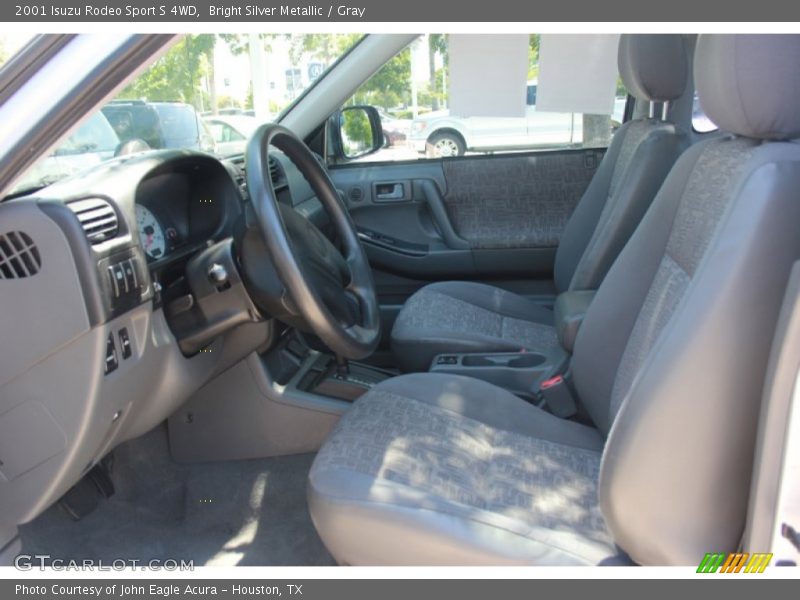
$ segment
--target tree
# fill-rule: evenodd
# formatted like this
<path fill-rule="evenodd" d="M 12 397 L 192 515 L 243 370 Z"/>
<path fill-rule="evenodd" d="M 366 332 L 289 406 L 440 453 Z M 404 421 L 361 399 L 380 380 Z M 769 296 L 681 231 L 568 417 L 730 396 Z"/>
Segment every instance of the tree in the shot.
<path fill-rule="evenodd" d="M 409 100 L 410 90 L 411 64 L 411 49 L 406 48 L 389 61 L 374 75 L 358 89 L 354 96 L 356 103 L 372 104 L 387 109 Z"/>
<path fill-rule="evenodd" d="M 214 42 L 208 49 L 205 54 L 206 63 L 207 79 L 208 84 L 207 87 L 209 95 L 211 114 L 218 115 L 218 102 L 216 90 L 215 53 L 216 41 L 216 37 L 214 37 Z"/>
<path fill-rule="evenodd" d="M 539 68 L 538 62 L 539 58 L 540 36 L 537 34 L 531 34 L 529 37 L 529 57 L 528 80 L 532 80 L 538 78 Z"/>
<path fill-rule="evenodd" d="M 323 63 L 326 68 L 358 42 L 363 36 L 359 34 L 308 34 L 291 36 L 290 58 L 293 64 L 300 64 L 304 53 L 312 59 Z"/>
<path fill-rule="evenodd" d="M 441 95 L 437 93 L 437 84 L 442 73 L 435 68 L 435 56 L 438 54 L 442 57 L 443 63 L 442 71 L 447 69 L 447 51 L 448 47 L 446 34 L 429 34 L 428 39 L 429 79 L 429 92 L 431 95 L 431 100 L 432 110 L 439 110 L 439 105 L 440 97 L 444 97 L 447 91 L 443 89 Z"/>
<path fill-rule="evenodd" d="M 217 37 L 225 42 L 232 54 L 236 56 L 248 53 L 249 49 L 249 36 L 240 34 L 219 34 Z M 263 43 L 265 50 L 270 50 L 271 47 L 269 42 L 279 37 L 280 34 L 259 34 L 258 37 Z M 292 36 L 289 34 L 283 34 L 287 39 Z"/>
<path fill-rule="evenodd" d="M 249 41 L 247 36 L 238 34 L 219 34 L 219 38 L 223 40 L 227 44 L 230 51 L 233 55 L 240 55 L 246 53 L 248 50 Z"/>
<path fill-rule="evenodd" d="M 217 100 L 219 109 L 230 108 L 234 108 L 241 109 L 242 107 L 240 101 L 228 95 L 220 95 Z"/>
<path fill-rule="evenodd" d="M 247 110 L 252 110 L 254 107 L 254 98 L 252 80 L 248 85 L 247 92 L 244 103 L 244 108 Z"/>
<path fill-rule="evenodd" d="M 209 65 L 213 65 L 213 48 L 216 41 L 215 36 L 210 34 L 186 35 L 167 52 L 123 90 L 121 97 L 135 99 L 143 99 L 151 101 L 180 101 L 194 104 L 196 108 L 202 108 L 201 84 L 209 69 Z"/>

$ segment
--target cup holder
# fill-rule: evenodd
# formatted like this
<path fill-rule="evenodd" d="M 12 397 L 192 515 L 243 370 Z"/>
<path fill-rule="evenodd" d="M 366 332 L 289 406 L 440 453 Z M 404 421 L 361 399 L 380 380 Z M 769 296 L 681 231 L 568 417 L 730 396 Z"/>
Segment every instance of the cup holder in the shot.
<path fill-rule="evenodd" d="M 504 367 L 518 369 L 532 368 L 540 365 L 545 362 L 546 357 L 540 354 L 534 353 L 525 353 L 523 354 L 504 354 L 492 355 L 470 354 L 463 356 L 461 364 L 465 367 Z"/>
<path fill-rule="evenodd" d="M 525 353 L 527 354 L 522 354 L 508 362 L 507 366 L 511 368 L 530 368 L 538 366 L 545 362 L 546 357 L 540 354 L 534 353 Z"/>
<path fill-rule="evenodd" d="M 499 363 L 490 359 L 490 357 L 483 355 L 474 355 L 470 354 L 463 357 L 462 361 L 462 365 L 468 367 L 480 367 L 497 366 Z"/>

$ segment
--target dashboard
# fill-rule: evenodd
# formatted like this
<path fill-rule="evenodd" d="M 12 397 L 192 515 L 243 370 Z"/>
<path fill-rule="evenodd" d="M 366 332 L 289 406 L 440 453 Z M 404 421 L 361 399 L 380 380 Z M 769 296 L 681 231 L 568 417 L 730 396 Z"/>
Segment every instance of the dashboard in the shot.
<path fill-rule="evenodd" d="M 10 522 L 21 523 L 33 518 L 69 489 L 88 470 L 120 442 L 145 433 L 164 420 L 202 386 L 258 349 L 274 343 L 279 328 L 272 316 L 252 305 L 236 272 L 235 230 L 245 221 L 248 207 L 243 157 L 222 161 L 204 153 L 181 150 L 160 150 L 113 159 L 30 195 L 0 203 L 1 233 L 12 232 L 28 242 L 34 267 L 25 278 L 3 281 L 4 305 L 14 309 L 0 312 L 0 329 L 6 346 L 13 349 L 0 364 L 0 434 L 18 450 L 0 465 L 0 501 Z M 278 198 L 326 230 L 327 215 L 308 184 L 286 157 L 275 151 L 268 169 Z M 227 265 L 232 276 L 221 286 L 209 280 L 207 266 Z"/>
<path fill-rule="evenodd" d="M 155 216 L 152 211 L 142 204 L 137 204 L 135 208 L 136 214 L 136 223 L 139 234 L 139 239 L 148 260 L 157 260 L 166 256 L 167 252 L 167 239 L 170 239 L 170 249 L 174 248 L 174 243 L 177 237 L 177 232 L 175 228 L 170 227 L 165 231 L 159 221 Z"/>
<path fill-rule="evenodd" d="M 135 198 L 135 224 L 141 246 L 149 263 L 157 263 L 199 247 L 208 240 L 214 240 L 230 231 L 228 220 L 238 215 L 236 198 L 230 179 L 221 178 L 219 173 L 210 173 L 190 163 L 169 173 L 158 173 L 147 178 L 139 184 Z"/>
<path fill-rule="evenodd" d="M 231 192 L 229 180 L 207 173 L 201 168 L 190 164 L 168 173 L 156 173 L 146 178 L 139 184 L 135 198 L 135 224 L 140 244 L 151 267 L 155 268 L 173 258 L 198 249 L 210 239 L 230 234 L 232 224 L 230 206 L 226 207 L 224 199 Z M 273 155 L 270 165 L 271 176 L 279 202 L 293 207 L 321 228 L 327 229 L 327 215 L 311 189 L 290 161 L 281 154 L 279 159 Z M 243 157 L 222 161 L 239 193 L 238 204 L 248 199 Z"/>

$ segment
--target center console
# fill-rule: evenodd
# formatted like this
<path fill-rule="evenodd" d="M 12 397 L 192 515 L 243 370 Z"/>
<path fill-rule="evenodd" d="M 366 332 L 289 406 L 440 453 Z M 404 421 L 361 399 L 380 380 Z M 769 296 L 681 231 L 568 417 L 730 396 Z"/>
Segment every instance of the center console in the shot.
<path fill-rule="evenodd" d="M 481 379 L 508 390 L 517 395 L 537 402 L 541 391 L 549 385 L 554 376 L 561 375 L 567 371 L 577 335 L 585 315 L 595 295 L 595 290 L 569 291 L 559 294 L 554 307 L 554 325 L 559 343 L 558 347 L 543 351 L 468 353 L 451 353 L 436 355 L 429 368 L 429 372 L 455 374 Z"/>
<path fill-rule="evenodd" d="M 264 366 L 271 375 L 275 383 L 283 388 L 283 393 L 312 397 L 314 396 L 351 402 L 365 393 L 375 385 L 396 374 L 385 370 L 356 362 L 338 362 L 332 355 L 311 349 L 299 336 L 291 335 L 284 340 L 275 348 L 260 358 Z"/>
<path fill-rule="evenodd" d="M 568 361 L 568 354 L 559 348 L 546 352 L 480 353 L 457 353 L 441 354 L 435 357 L 430 367 L 430 372 L 456 374 L 481 379 L 508 390 L 515 394 L 532 400 L 542 381 L 564 370 Z"/>
<path fill-rule="evenodd" d="M 429 367 L 429 372 L 461 375 L 484 380 L 531 401 L 540 402 L 543 389 L 553 377 L 567 373 L 571 354 L 579 327 L 594 295 L 594 291 L 569 292 L 561 293 L 556 302 L 554 313 L 554 324 L 560 344 L 550 349 L 512 352 L 445 353 L 435 356 Z M 400 373 L 356 362 L 340 363 L 330 354 L 312 349 L 301 334 L 292 331 L 269 351 L 258 356 L 259 370 L 263 372 L 271 388 L 280 396 L 282 401 L 304 406 L 345 411 L 348 403 L 354 401 L 379 383 Z"/>

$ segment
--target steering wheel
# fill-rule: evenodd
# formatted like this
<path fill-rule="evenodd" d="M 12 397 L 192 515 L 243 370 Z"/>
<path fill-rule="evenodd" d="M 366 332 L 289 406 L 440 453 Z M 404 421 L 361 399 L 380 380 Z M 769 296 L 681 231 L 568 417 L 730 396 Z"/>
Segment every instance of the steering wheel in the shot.
<path fill-rule="evenodd" d="M 358 238 L 356 228 L 327 173 L 306 144 L 285 127 L 266 123 L 257 129 L 248 143 L 246 154 L 246 176 L 250 198 L 273 266 L 290 299 L 290 304 L 313 332 L 338 356 L 349 359 L 360 359 L 370 355 L 376 349 L 380 336 L 379 308 L 369 263 Z M 288 157 L 304 177 L 326 210 L 342 246 L 341 253 L 313 223 L 285 204 L 278 202 L 269 169 L 270 148 L 277 148 Z"/>

